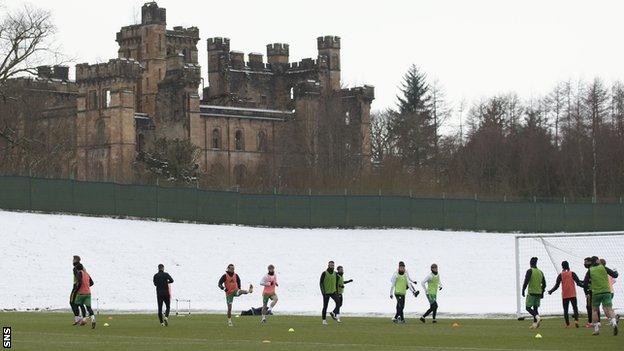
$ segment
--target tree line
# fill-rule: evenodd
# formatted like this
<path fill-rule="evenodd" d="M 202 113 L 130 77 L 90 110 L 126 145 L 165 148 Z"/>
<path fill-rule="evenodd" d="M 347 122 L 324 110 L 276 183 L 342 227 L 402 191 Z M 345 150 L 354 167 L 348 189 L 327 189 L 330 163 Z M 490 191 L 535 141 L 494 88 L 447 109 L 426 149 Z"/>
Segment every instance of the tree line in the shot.
<path fill-rule="evenodd" d="M 492 196 L 574 198 L 620 197 L 624 192 L 624 84 L 619 81 L 609 85 L 599 78 L 588 81 L 566 81 L 556 84 L 547 95 L 524 101 L 515 93 L 497 95 L 476 102 L 468 109 L 464 124 L 457 130 L 444 134 L 440 133 L 451 114 L 450 103 L 445 100 L 443 91 L 437 82 L 429 83 L 426 74 L 413 65 L 404 77 L 396 108 L 375 113 L 372 118 L 373 159 L 377 173 L 377 185 L 390 191 L 401 189 L 418 189 L 421 193 Z"/>

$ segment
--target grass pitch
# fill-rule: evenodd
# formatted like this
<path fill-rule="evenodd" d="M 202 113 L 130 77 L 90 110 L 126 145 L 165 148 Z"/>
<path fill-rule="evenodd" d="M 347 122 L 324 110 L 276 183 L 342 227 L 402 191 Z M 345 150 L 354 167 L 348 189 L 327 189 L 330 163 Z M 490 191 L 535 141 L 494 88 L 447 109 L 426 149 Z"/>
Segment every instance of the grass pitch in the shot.
<path fill-rule="evenodd" d="M 160 327 L 156 315 L 138 314 L 99 314 L 97 329 L 91 331 L 90 326 L 77 327 L 71 326 L 73 316 L 69 313 L 0 313 L 0 326 L 12 326 L 12 345 L 15 350 L 126 350 L 138 351 L 232 350 L 481 350 L 624 350 L 624 335 L 613 336 L 611 327 L 603 327 L 602 335 L 593 338 L 589 329 L 565 329 L 561 318 L 545 319 L 538 331 L 528 329 L 529 321 L 468 319 L 441 319 L 438 324 L 422 324 L 416 319 L 409 319 L 406 325 L 395 325 L 387 318 L 366 318 L 344 317 L 342 325 L 329 320 L 329 326 L 323 327 L 319 317 L 285 316 L 272 316 L 266 325 L 261 325 L 259 317 L 247 317 L 233 318 L 235 327 L 227 327 L 225 315 L 195 315 L 183 317 L 170 316 L 170 327 Z M 541 339 L 534 338 L 538 332 L 542 335 Z M 288 332 L 289 328 L 294 328 L 295 332 Z M 109 323 L 110 327 L 104 327 L 104 323 Z M 456 322 L 458 327 L 451 326 Z"/>

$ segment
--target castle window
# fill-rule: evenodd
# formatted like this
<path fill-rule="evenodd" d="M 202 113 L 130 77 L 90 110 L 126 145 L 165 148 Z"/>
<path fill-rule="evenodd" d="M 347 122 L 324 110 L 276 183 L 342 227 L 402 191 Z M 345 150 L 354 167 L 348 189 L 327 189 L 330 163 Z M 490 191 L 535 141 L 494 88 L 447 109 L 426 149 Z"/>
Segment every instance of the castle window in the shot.
<path fill-rule="evenodd" d="M 110 106 L 111 98 L 111 94 L 110 89 L 106 89 L 102 91 L 102 108 L 107 108 Z"/>
<path fill-rule="evenodd" d="M 216 149 L 217 150 L 221 148 L 221 136 L 220 131 L 218 128 L 214 128 L 212 132 L 212 149 Z"/>
<path fill-rule="evenodd" d="M 184 56 L 184 61 L 188 61 L 188 52 L 186 48 L 182 50 L 183 58 Z"/>
<path fill-rule="evenodd" d="M 350 125 L 350 114 L 348 110 L 345 114 L 345 125 Z"/>
<path fill-rule="evenodd" d="M 91 90 L 88 92 L 87 99 L 87 109 L 97 109 L 98 107 L 97 95 L 97 91 L 95 90 Z"/>
<path fill-rule="evenodd" d="M 100 118 L 96 122 L 96 137 L 95 144 L 101 145 L 106 143 L 106 135 L 105 124 L 104 120 Z"/>
<path fill-rule="evenodd" d="M 141 132 L 137 137 L 136 151 L 139 153 L 143 152 L 145 145 L 145 138 L 143 134 Z"/>
<path fill-rule="evenodd" d="M 257 139 L 258 151 L 261 152 L 267 152 L 268 148 L 268 143 L 266 134 L 264 131 L 260 131 L 258 134 Z"/>
<path fill-rule="evenodd" d="M 237 130 L 235 133 L 235 150 L 238 151 L 243 151 L 244 149 L 244 138 L 243 133 L 241 130 Z"/>
<path fill-rule="evenodd" d="M 158 39 L 158 48 L 159 52 L 162 51 L 162 36 L 163 35 L 159 34 Z"/>
<path fill-rule="evenodd" d="M 292 86 L 290 89 L 290 99 L 294 99 L 294 89 Z"/>

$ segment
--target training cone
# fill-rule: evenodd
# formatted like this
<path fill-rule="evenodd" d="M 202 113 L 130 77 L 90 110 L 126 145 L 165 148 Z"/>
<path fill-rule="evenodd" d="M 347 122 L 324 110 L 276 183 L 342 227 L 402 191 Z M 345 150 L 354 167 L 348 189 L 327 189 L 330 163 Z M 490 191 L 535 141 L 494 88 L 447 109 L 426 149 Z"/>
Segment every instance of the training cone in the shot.
<path fill-rule="evenodd" d="M 455 328 L 459 327 L 459 323 L 456 322 L 452 324 L 452 327 Z"/>
<path fill-rule="evenodd" d="M 109 327 L 109 324 L 108 323 L 104 323 L 104 327 Z"/>
<path fill-rule="evenodd" d="M 288 331 L 289 332 L 293 332 L 296 331 L 292 328 L 289 328 Z"/>
<path fill-rule="evenodd" d="M 240 318 L 240 315 L 235 315 L 235 318 Z"/>
<path fill-rule="evenodd" d="M 542 337 L 542 335 L 538 333 L 538 334 L 535 335 L 536 340 L 537 339 L 541 339 Z"/>
<path fill-rule="evenodd" d="M 268 340 L 263 340 L 262 343 L 269 343 L 272 341 Z"/>
<path fill-rule="evenodd" d="M 114 318 L 111 316 L 110 316 L 106 319 L 111 320 Z"/>

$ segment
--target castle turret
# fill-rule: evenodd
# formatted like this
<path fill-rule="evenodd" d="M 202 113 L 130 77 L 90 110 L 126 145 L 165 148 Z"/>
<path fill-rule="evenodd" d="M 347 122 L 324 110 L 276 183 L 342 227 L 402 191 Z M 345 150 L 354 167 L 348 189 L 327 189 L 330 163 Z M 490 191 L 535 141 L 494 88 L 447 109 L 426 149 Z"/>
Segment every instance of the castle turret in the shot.
<path fill-rule="evenodd" d="M 336 36 L 317 37 L 317 44 L 319 56 L 319 64 L 321 83 L 325 89 L 335 91 L 340 90 L 341 86 L 340 79 L 341 81 L 340 72 L 340 46 L 341 44 L 340 37 Z"/>
<path fill-rule="evenodd" d="M 273 64 L 288 64 L 289 58 L 289 45 L 281 43 L 276 43 L 272 44 L 267 44 L 267 57 L 268 63 Z"/>
<path fill-rule="evenodd" d="M 141 24 L 147 24 L 166 24 L 166 9 L 158 6 L 156 2 L 148 2 L 143 5 L 141 10 L 142 18 Z"/>
<path fill-rule="evenodd" d="M 226 86 L 225 85 L 225 78 L 229 64 L 230 42 L 229 38 L 214 37 L 207 39 L 208 63 L 208 74 L 209 86 L 208 93 L 209 97 L 219 96 L 225 93 Z"/>

